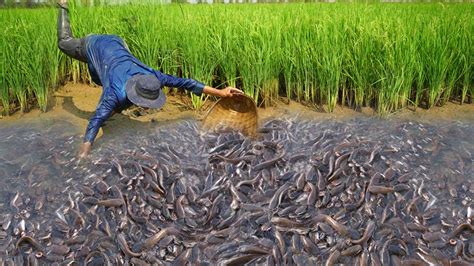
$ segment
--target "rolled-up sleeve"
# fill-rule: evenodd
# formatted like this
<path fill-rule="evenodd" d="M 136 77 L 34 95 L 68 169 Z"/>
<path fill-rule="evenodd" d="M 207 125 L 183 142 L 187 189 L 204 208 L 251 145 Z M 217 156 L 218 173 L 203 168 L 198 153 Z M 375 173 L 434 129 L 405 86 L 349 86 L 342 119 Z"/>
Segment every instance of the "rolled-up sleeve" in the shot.
<path fill-rule="evenodd" d="M 180 78 L 172 75 L 162 73 L 158 71 L 155 71 L 155 73 L 158 78 L 162 84 L 164 86 L 176 88 L 182 88 L 187 90 L 199 96 L 201 95 L 205 86 L 206 85 L 202 83 L 193 79 L 184 78 Z"/>
<path fill-rule="evenodd" d="M 88 142 L 93 143 L 97 135 L 100 128 L 104 123 L 111 115 L 118 105 L 118 101 L 112 97 L 103 95 L 94 115 L 90 120 L 84 137 L 84 142 Z"/>

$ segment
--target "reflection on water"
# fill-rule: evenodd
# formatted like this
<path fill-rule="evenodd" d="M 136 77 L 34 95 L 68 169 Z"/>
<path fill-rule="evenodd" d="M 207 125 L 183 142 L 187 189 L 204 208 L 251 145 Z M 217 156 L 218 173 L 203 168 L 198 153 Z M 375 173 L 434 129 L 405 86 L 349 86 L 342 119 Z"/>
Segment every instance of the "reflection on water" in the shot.
<path fill-rule="evenodd" d="M 474 176 L 474 124 L 459 122 L 428 124 L 418 122 L 361 118 L 344 121 L 314 121 L 287 118 L 264 122 L 258 139 L 249 139 L 236 132 L 202 133 L 196 121 L 184 121 L 154 128 L 132 128 L 130 134 L 111 136 L 95 149 L 89 160 L 78 162 L 75 157 L 80 140 L 70 124 L 64 121 L 0 127 L 0 173 L 2 180 L 0 214 L 0 255 L 4 261 L 38 261 L 42 263 L 88 261 L 98 264 L 173 262 L 212 263 L 320 264 L 327 261 L 343 263 L 363 262 L 388 263 L 421 261 L 439 264 L 459 259 L 471 263 L 474 258 L 473 216 Z"/>

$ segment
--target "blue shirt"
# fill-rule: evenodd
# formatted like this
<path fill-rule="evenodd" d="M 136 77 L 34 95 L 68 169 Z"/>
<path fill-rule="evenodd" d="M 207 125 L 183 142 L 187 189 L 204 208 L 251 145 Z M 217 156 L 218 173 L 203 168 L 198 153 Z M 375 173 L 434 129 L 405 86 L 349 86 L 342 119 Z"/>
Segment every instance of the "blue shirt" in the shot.
<path fill-rule="evenodd" d="M 93 143 L 99 129 L 115 110 L 117 113 L 133 104 L 128 100 L 125 89 L 125 85 L 128 80 L 135 75 L 140 74 L 153 74 L 158 78 L 163 86 L 179 88 L 183 88 L 192 92 L 197 95 L 201 95 L 205 85 L 193 79 L 180 78 L 155 70 L 141 62 L 131 54 L 123 40 L 119 37 L 115 35 L 89 35 L 86 39 L 86 50 L 88 61 L 88 68 L 93 81 L 104 88 L 94 116 L 90 120 L 85 134 L 84 141 Z"/>

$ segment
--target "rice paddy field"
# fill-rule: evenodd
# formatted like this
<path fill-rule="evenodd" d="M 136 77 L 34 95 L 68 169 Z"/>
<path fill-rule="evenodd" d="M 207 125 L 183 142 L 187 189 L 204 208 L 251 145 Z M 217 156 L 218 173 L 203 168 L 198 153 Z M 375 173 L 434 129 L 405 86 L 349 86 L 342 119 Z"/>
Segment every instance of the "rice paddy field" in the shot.
<path fill-rule="evenodd" d="M 70 2 L 70 15 L 74 34 L 78 37 L 96 33 L 117 34 L 125 39 L 132 53 L 143 62 L 166 73 L 195 79 L 216 87 L 234 86 L 242 89 L 260 105 L 272 108 L 258 108 L 258 123 L 252 137 L 233 129 L 209 130 L 196 116 L 215 99 L 171 91 L 165 106 L 148 121 L 136 118 L 133 107 L 108 119 L 87 157 L 78 156 L 84 130 L 102 90 L 92 87 L 86 65 L 66 57 L 57 47 L 56 22 L 58 10 L 46 4 L 29 9 L 17 7 L 0 8 L 0 112 L 6 115 L 41 108 L 20 116 L 0 117 L 0 265 L 388 265 L 474 265 L 474 163 L 473 48 L 474 5 L 433 3 L 388 4 L 382 3 L 314 3 L 210 5 L 167 4 L 161 5 L 146 3 L 92 6 Z M 413 112 L 406 109 L 442 107 Z M 372 109 L 381 116 L 366 114 Z M 321 113 L 321 108 L 334 114 Z"/>
<path fill-rule="evenodd" d="M 166 73 L 193 78 L 218 87 L 229 85 L 241 88 L 261 105 L 269 106 L 280 97 L 323 106 L 331 113 L 337 104 L 355 108 L 370 106 L 382 115 L 409 106 L 427 108 L 453 101 L 461 104 L 473 101 L 473 59 L 474 5 L 468 3 L 452 4 L 435 3 L 429 4 L 364 4 L 342 3 L 327 4 L 319 3 L 216 5 L 145 5 L 141 4 L 91 7 L 70 3 L 72 28 L 75 36 L 84 36 L 91 33 L 117 34 L 125 39 L 133 54 L 143 62 Z M 65 82 L 91 82 L 86 65 L 68 58 L 57 49 L 56 30 L 57 9 L 44 7 L 35 9 L 13 8 L 0 9 L 1 38 L 0 43 L 0 107 L 6 115 L 16 108 L 24 111 L 34 106 L 46 110 L 49 95 Z M 200 109 L 207 98 L 191 95 L 193 108 Z"/>

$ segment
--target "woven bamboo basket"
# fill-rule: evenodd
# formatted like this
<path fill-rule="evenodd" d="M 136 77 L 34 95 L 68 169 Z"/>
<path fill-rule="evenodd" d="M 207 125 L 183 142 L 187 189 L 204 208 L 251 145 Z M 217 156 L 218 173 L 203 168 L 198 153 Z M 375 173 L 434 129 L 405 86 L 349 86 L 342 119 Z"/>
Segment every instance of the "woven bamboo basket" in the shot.
<path fill-rule="evenodd" d="M 232 97 L 219 99 L 210 109 L 204 119 L 202 125 L 204 129 L 215 131 L 237 130 L 244 134 L 252 137 L 256 135 L 258 124 L 258 113 L 256 103 L 251 97 L 244 95 L 237 95 Z"/>

